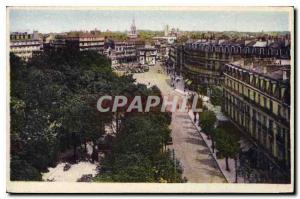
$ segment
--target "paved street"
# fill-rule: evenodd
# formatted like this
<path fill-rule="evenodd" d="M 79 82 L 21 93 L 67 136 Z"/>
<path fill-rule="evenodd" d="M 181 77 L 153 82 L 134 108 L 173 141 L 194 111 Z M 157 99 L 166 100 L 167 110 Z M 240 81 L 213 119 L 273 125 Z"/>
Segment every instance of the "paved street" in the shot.
<path fill-rule="evenodd" d="M 188 113 L 173 113 L 171 126 L 172 130 L 173 145 L 171 146 L 175 151 L 176 158 L 179 160 L 183 168 L 183 176 L 187 178 L 188 182 L 195 183 L 221 183 L 226 181 L 213 158 L 210 155 L 209 150 L 190 119 Z M 180 93 L 174 91 L 170 86 L 170 79 L 167 75 L 158 73 L 158 69 L 162 71 L 159 64 L 155 66 L 150 68 L 149 72 L 144 73 L 134 74 L 134 78 L 136 78 L 138 83 L 143 83 L 148 85 L 149 81 L 151 85 L 157 85 L 161 90 L 163 95 L 180 95 Z"/>
<path fill-rule="evenodd" d="M 148 85 L 149 82 L 151 86 L 154 85 L 158 86 L 161 91 L 163 95 L 167 95 L 173 93 L 173 90 L 171 86 L 170 85 L 171 81 L 170 78 L 161 72 L 163 71 L 160 66 L 160 63 L 156 62 L 158 63 L 154 66 L 150 66 L 149 69 L 149 71 L 145 73 L 136 73 L 132 76 L 137 80 L 138 83 L 142 83 Z M 162 71 L 160 72 L 162 73 L 158 73 L 158 70 Z"/>
<path fill-rule="evenodd" d="M 216 163 L 210 155 L 209 150 L 200 136 L 198 132 L 187 113 L 174 113 L 173 115 L 171 127 L 172 127 L 173 146 L 172 146 L 175 151 L 176 158 L 180 161 L 183 168 L 183 174 L 188 180 L 188 182 L 203 183 L 219 183 L 226 182 L 221 172 L 218 168 Z"/>

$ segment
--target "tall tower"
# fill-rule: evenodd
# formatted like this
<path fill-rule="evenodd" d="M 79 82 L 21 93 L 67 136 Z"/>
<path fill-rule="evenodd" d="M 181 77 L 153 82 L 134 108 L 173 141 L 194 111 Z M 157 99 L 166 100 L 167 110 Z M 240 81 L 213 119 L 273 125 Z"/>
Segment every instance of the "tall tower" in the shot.
<path fill-rule="evenodd" d="M 134 20 L 133 18 L 132 23 L 130 27 L 130 32 L 128 33 L 128 37 L 131 38 L 137 38 L 138 37 L 135 23 L 135 18 Z"/>
<path fill-rule="evenodd" d="M 164 36 L 169 36 L 169 25 L 167 25 L 169 24 L 165 25 L 164 32 Z"/>
<path fill-rule="evenodd" d="M 134 35 L 136 34 L 136 28 L 135 23 L 135 19 L 133 19 L 131 27 L 131 34 Z"/>

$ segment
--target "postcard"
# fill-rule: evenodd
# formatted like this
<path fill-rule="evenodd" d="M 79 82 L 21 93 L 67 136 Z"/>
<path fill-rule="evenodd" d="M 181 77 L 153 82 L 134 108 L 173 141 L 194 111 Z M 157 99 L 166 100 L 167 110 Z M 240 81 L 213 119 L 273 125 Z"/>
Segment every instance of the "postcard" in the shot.
<path fill-rule="evenodd" d="M 12 193 L 290 193 L 294 192 L 294 148 L 295 69 L 294 64 L 294 7 L 79 7 L 13 7 L 7 7 L 7 80 L 9 84 L 7 91 L 7 115 L 9 119 L 7 131 L 7 192 Z"/>

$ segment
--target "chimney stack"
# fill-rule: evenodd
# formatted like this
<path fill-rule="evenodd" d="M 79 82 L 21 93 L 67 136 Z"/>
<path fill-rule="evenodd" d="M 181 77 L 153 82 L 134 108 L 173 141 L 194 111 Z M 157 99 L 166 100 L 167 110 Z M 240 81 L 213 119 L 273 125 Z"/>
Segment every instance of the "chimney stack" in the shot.
<path fill-rule="evenodd" d="M 287 76 L 287 71 L 285 70 L 283 70 L 283 80 L 287 80 L 288 79 Z"/>
<path fill-rule="evenodd" d="M 267 66 L 263 66 L 263 74 L 266 74 L 267 72 Z"/>

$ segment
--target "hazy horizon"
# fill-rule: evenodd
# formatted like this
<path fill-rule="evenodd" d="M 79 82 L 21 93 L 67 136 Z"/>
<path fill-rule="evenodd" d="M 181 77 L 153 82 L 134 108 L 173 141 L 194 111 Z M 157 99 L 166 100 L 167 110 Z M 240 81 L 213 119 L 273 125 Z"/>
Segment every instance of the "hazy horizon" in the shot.
<path fill-rule="evenodd" d="M 39 10 L 35 9 L 31 10 L 25 9 L 11 9 L 9 16 L 9 27 L 11 32 L 22 31 L 31 32 L 37 30 L 42 33 L 75 31 L 86 30 L 92 30 L 96 28 L 101 31 L 128 31 L 133 19 L 135 19 L 135 23 L 138 30 L 164 31 L 164 26 L 168 24 L 170 28 L 178 28 L 182 31 L 221 31 L 256 32 L 266 32 L 275 31 L 273 32 L 289 31 L 289 19 L 288 12 L 280 12 L 276 11 L 272 12 L 256 11 L 204 11 L 152 10 L 47 10 L 43 9 Z"/>

